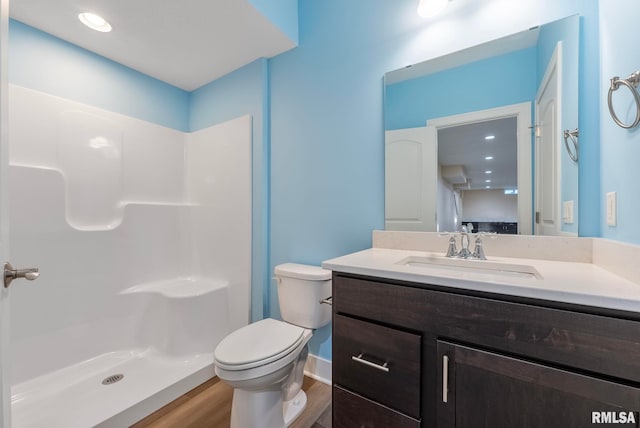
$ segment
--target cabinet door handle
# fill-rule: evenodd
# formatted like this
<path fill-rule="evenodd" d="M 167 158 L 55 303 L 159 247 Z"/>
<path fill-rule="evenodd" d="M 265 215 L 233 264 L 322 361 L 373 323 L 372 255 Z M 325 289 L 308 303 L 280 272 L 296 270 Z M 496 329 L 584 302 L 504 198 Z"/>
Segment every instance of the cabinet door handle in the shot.
<path fill-rule="evenodd" d="M 391 372 L 390 371 L 388 367 L 387 368 L 388 362 L 386 362 L 382 365 L 377 364 L 367 360 L 363 358 L 363 354 L 361 353 L 357 356 L 353 356 L 350 358 L 354 361 L 368 366 L 385 372 L 387 373 Z"/>
<path fill-rule="evenodd" d="M 449 360 L 448 356 L 444 355 L 443 358 L 443 366 L 442 371 L 443 375 L 442 382 L 442 397 L 444 403 L 448 403 L 448 364 Z"/>

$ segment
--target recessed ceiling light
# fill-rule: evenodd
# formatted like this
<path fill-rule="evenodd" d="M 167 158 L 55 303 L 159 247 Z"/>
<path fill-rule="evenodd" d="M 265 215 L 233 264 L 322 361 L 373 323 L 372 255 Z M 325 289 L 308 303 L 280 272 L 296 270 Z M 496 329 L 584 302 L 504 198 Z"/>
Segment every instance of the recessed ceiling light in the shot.
<path fill-rule="evenodd" d="M 483 159 L 487 160 L 491 160 L 495 157 L 491 156 L 487 156 Z"/>
<path fill-rule="evenodd" d="M 493 181 L 489 179 L 490 180 L 485 180 L 486 183 L 490 183 Z"/>
<path fill-rule="evenodd" d="M 492 171 L 491 170 L 487 170 L 486 169 L 485 174 L 492 174 Z"/>
<path fill-rule="evenodd" d="M 495 135 L 488 135 L 483 138 L 486 140 L 491 140 L 495 139 Z"/>
<path fill-rule="evenodd" d="M 88 12 L 83 12 L 78 15 L 79 20 L 85 25 L 94 30 L 101 32 L 109 32 L 112 30 L 112 26 L 102 17 L 96 14 Z"/>
<path fill-rule="evenodd" d="M 490 186 L 485 186 L 486 189 L 490 189 L 492 187 Z"/>

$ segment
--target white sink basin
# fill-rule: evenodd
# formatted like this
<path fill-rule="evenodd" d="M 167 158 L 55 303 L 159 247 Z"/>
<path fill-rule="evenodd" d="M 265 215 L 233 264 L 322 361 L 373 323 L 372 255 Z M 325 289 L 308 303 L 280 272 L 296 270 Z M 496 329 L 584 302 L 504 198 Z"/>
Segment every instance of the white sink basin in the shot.
<path fill-rule="evenodd" d="M 533 266 L 497 262 L 482 260 L 460 259 L 430 256 L 410 256 L 399 261 L 395 264 L 420 268 L 472 273 L 485 276 L 496 276 L 508 278 L 518 278 L 541 279 L 543 278 Z"/>

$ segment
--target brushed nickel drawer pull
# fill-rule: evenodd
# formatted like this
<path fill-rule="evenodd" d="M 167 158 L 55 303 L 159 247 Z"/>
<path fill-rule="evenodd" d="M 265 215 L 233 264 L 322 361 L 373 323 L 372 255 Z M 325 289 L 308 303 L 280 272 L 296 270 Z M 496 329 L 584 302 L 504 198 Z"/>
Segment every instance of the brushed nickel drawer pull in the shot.
<path fill-rule="evenodd" d="M 449 362 L 448 356 L 444 355 L 443 358 L 443 366 L 442 371 L 443 369 L 442 390 L 443 402 L 446 403 L 448 402 L 448 360 Z"/>
<path fill-rule="evenodd" d="M 387 368 L 388 362 L 386 362 L 382 365 L 377 364 L 367 360 L 363 359 L 363 354 L 361 353 L 357 356 L 358 357 L 354 356 L 351 357 L 353 361 L 363 364 L 368 366 L 385 372 L 387 373 L 391 372 L 390 371 L 388 367 Z"/>

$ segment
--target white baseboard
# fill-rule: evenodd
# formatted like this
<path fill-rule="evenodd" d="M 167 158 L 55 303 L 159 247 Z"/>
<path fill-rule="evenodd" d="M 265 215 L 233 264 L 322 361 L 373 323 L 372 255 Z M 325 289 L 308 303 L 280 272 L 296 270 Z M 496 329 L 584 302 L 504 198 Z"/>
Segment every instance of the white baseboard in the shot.
<path fill-rule="evenodd" d="M 331 361 L 322 358 L 314 355 L 309 354 L 306 362 L 304 371 L 305 375 L 328 385 L 332 385 L 332 370 Z"/>

